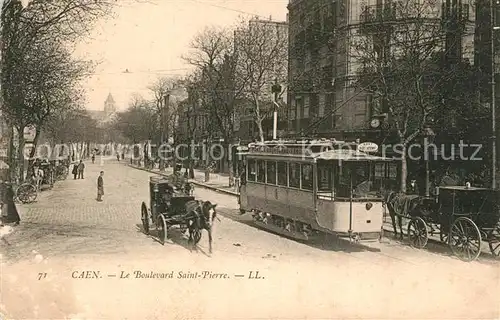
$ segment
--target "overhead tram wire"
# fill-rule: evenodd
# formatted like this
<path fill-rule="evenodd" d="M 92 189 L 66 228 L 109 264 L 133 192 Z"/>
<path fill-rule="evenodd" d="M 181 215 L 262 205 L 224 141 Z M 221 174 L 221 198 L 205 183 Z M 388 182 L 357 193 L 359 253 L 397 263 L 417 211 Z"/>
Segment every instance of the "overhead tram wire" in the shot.
<path fill-rule="evenodd" d="M 245 11 L 231 8 L 219 5 L 209 3 L 197 0 L 187 0 L 189 1 L 205 5 L 229 11 L 231 11 L 260 18 L 267 20 L 270 20 L 269 17 L 266 17 L 258 14 Z"/>
<path fill-rule="evenodd" d="M 187 71 L 192 70 L 189 68 L 178 68 L 174 69 L 164 69 L 150 70 L 128 71 L 128 68 L 124 71 L 112 72 L 95 72 L 87 73 L 84 75 L 89 76 L 108 75 L 119 74 L 129 75 L 138 74 L 178 74 L 180 73 L 175 73 L 175 71 Z"/>

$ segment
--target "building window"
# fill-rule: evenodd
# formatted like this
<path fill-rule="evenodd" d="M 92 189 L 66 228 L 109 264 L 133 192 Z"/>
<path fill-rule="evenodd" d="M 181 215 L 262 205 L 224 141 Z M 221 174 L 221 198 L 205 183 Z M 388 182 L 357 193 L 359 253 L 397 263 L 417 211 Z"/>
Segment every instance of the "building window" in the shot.
<path fill-rule="evenodd" d="M 266 169 L 265 161 L 261 160 L 257 160 L 257 182 L 265 183 L 265 179 Z"/>
<path fill-rule="evenodd" d="M 250 181 L 255 182 L 256 180 L 256 171 L 257 173 L 256 161 L 252 159 L 249 159 L 248 162 L 248 167 L 247 172 L 248 178 L 247 176 L 247 181 Z"/>
<path fill-rule="evenodd" d="M 303 113 L 303 118 L 305 119 L 309 118 L 309 98 L 307 95 L 304 100 Z"/>
<path fill-rule="evenodd" d="M 308 164 L 303 164 L 301 167 L 302 171 L 301 178 L 302 178 L 301 183 L 301 188 L 307 190 L 312 190 L 313 186 L 313 174 L 312 165 Z"/>
<path fill-rule="evenodd" d="M 289 186 L 293 188 L 300 188 L 300 164 L 294 163 L 290 163 L 289 166 Z"/>
<path fill-rule="evenodd" d="M 286 162 L 279 162 L 277 163 L 278 185 L 282 186 L 286 186 L 288 185 L 287 182 L 288 176 L 287 167 L 288 167 Z"/>
<path fill-rule="evenodd" d="M 274 161 L 267 161 L 267 183 L 275 185 L 276 183 L 276 162 Z"/>

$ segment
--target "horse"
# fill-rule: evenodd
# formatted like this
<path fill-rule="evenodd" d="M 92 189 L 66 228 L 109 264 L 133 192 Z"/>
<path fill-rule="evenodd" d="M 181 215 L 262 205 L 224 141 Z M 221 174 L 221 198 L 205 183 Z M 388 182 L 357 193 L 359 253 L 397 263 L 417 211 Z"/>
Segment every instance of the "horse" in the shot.
<path fill-rule="evenodd" d="M 212 232 L 213 222 L 217 216 L 216 209 L 217 204 L 213 204 L 209 201 L 191 200 L 186 203 L 185 206 L 186 217 L 189 234 L 189 238 L 188 242 L 191 246 L 190 250 L 195 249 L 197 244 L 201 238 L 201 232 L 203 229 L 207 230 L 209 238 L 209 253 L 212 254 Z"/>
<path fill-rule="evenodd" d="M 397 239 L 398 234 L 397 230 L 396 221 L 400 231 L 400 239 L 403 239 L 404 236 L 402 228 L 402 222 L 403 218 L 409 218 L 418 214 L 418 213 L 426 215 L 430 213 L 425 210 L 425 206 L 422 206 L 422 198 L 417 195 L 408 195 L 404 193 L 400 192 L 394 192 L 389 190 L 382 192 L 383 198 L 383 202 L 389 212 L 391 219 L 394 231 L 394 235 Z"/>
<path fill-rule="evenodd" d="M 401 235 L 400 234 L 401 239 L 403 238 L 402 223 L 402 216 L 397 214 L 396 214 L 393 204 L 394 206 L 394 200 L 402 193 L 399 193 L 387 190 L 387 191 L 383 192 L 383 202 L 389 213 L 392 223 L 394 231 L 394 235 L 397 239 L 398 232 L 397 234 L 396 219 L 397 221 Z"/>

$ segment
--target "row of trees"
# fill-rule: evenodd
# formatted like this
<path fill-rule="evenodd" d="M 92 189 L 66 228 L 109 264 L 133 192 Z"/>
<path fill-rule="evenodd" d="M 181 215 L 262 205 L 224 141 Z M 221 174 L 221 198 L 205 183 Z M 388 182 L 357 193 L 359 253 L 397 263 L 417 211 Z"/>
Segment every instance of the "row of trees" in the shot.
<path fill-rule="evenodd" d="M 56 1 L 32 0 L 25 4 L 18 0 L 5 0 L 2 5 L 1 20 L 1 100 L 1 109 L 4 119 L 9 127 L 15 129 L 12 133 L 9 164 L 11 180 L 23 180 L 24 172 L 24 129 L 30 126 L 36 127 L 35 148 L 43 130 L 50 137 L 58 142 L 81 138 L 82 132 L 92 132 L 91 126 L 95 125 L 82 109 L 83 93 L 79 86 L 82 79 L 92 71 L 93 66 L 90 62 L 77 59 L 71 54 L 76 41 L 89 32 L 97 20 L 107 16 L 112 12 L 113 0 L 60 0 Z M 73 130 L 75 122 L 84 123 L 87 128 L 78 133 Z M 75 136 L 70 136 L 71 131 Z M 32 153 L 36 152 L 34 147 Z"/>
<path fill-rule="evenodd" d="M 374 23 L 352 38 L 352 54 L 359 64 L 356 86 L 373 97 L 375 113 L 385 113 L 389 116 L 386 120 L 388 127 L 387 132 L 392 133 L 395 141 L 403 146 L 403 156 L 406 155 L 406 148 L 417 139 L 429 133 L 429 127 L 442 137 L 448 136 L 456 144 L 462 139 L 469 143 L 481 143 L 488 146 L 487 129 L 491 120 L 488 115 L 488 109 L 479 97 L 485 94 L 489 102 L 488 92 L 484 90 L 489 70 L 483 71 L 463 57 L 463 41 L 474 34 L 467 34 L 467 15 L 455 7 L 442 6 L 442 13 L 434 0 L 413 1 L 398 1 L 397 5 L 379 13 L 384 15 L 385 23 Z M 402 158 L 401 188 L 406 191 L 407 169 L 407 158 Z M 467 169 L 479 164 L 470 162 Z M 389 23 L 396 18 L 398 23 Z"/>

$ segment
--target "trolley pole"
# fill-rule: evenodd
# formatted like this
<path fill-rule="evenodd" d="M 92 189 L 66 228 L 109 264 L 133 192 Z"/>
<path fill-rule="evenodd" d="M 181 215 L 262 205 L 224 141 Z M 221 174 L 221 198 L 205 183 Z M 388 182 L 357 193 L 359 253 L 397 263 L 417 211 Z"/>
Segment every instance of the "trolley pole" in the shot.
<path fill-rule="evenodd" d="M 491 138 L 492 148 L 492 188 L 496 190 L 496 163 L 497 159 L 496 140 L 496 99 L 495 66 L 495 43 L 494 41 L 495 31 L 499 29 L 499 28 L 495 26 L 495 0 L 490 0 L 490 7 L 491 13 L 490 17 L 491 29 L 491 106 L 492 134 Z"/>

